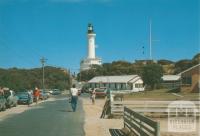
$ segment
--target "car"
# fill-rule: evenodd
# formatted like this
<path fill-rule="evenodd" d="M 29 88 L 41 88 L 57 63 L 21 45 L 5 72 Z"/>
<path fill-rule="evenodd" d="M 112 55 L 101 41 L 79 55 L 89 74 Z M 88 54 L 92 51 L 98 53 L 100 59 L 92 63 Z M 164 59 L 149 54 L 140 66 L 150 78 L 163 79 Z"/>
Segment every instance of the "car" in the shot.
<path fill-rule="evenodd" d="M 50 98 L 50 92 L 48 91 L 44 91 L 44 92 L 47 96 L 47 98 Z"/>
<path fill-rule="evenodd" d="M 82 90 L 80 89 L 78 89 L 78 95 L 80 96 L 82 92 Z"/>
<path fill-rule="evenodd" d="M 4 96 L 6 99 L 6 106 L 7 108 L 16 107 L 18 103 L 18 98 L 15 94 L 15 92 L 11 90 L 6 90 L 8 91 L 4 91 Z"/>
<path fill-rule="evenodd" d="M 107 89 L 105 88 L 96 88 L 95 91 L 96 97 L 105 97 L 107 94 Z"/>
<path fill-rule="evenodd" d="M 52 93 L 52 95 L 60 95 L 61 93 L 62 92 L 58 89 L 54 89 Z"/>
<path fill-rule="evenodd" d="M 5 111 L 6 109 L 6 100 L 3 94 L 1 95 L 0 96 L 0 111 Z"/>
<path fill-rule="evenodd" d="M 33 103 L 33 96 L 28 92 L 19 92 L 16 94 L 18 97 L 18 104 L 27 104 L 28 105 Z"/>
<path fill-rule="evenodd" d="M 48 99 L 48 94 L 43 91 L 40 91 L 39 99 L 44 100 Z"/>

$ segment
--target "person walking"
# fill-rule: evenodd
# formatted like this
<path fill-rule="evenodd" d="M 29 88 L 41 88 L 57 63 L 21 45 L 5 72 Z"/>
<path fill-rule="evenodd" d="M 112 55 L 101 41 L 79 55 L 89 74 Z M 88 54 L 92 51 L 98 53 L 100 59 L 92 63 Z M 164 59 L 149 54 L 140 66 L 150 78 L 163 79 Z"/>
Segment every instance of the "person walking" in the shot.
<path fill-rule="evenodd" d="M 94 88 L 93 87 L 91 94 L 92 105 L 93 104 L 95 104 L 96 92 Z"/>
<path fill-rule="evenodd" d="M 36 104 L 38 103 L 40 92 L 38 88 L 36 87 L 34 91 L 34 97 Z"/>
<path fill-rule="evenodd" d="M 0 95 L 4 96 L 2 95 L 4 95 L 4 91 L 2 87 L 0 87 Z"/>
<path fill-rule="evenodd" d="M 75 112 L 77 107 L 78 94 L 78 90 L 75 85 L 74 83 L 71 89 L 70 88 L 71 96 L 71 105 L 73 112 Z"/>

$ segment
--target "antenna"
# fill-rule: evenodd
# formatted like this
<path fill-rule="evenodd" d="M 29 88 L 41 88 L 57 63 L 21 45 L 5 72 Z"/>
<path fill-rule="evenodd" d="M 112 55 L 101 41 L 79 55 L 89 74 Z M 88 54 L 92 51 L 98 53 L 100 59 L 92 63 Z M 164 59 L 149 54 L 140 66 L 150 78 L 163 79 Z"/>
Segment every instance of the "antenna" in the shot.
<path fill-rule="evenodd" d="M 150 29 L 149 34 L 149 38 L 150 52 L 150 60 L 153 60 L 152 55 L 152 42 L 157 42 L 161 40 L 152 40 L 152 23 L 151 18 L 149 24 Z"/>

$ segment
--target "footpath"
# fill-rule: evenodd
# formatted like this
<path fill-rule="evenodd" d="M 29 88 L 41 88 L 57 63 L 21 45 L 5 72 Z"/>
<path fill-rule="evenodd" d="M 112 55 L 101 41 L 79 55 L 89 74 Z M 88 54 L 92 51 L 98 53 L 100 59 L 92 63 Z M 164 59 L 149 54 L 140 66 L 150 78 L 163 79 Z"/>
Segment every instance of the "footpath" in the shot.
<path fill-rule="evenodd" d="M 104 99 L 96 99 L 96 102 L 94 106 L 89 98 L 82 98 L 83 103 L 83 107 L 85 114 L 85 122 L 84 126 L 85 136 L 111 136 L 109 132 L 109 129 L 122 129 L 123 127 L 123 119 L 102 119 L 100 118 L 105 101 Z M 199 133 L 200 124 L 199 126 L 200 121 L 198 117 L 195 124 L 195 126 L 194 126 L 196 131 L 189 132 L 185 132 L 173 133 L 168 132 L 168 119 L 166 118 L 153 118 L 154 120 L 159 122 L 160 124 L 160 126 L 161 136 L 200 136 L 200 131 Z"/>
<path fill-rule="evenodd" d="M 110 136 L 109 129 L 119 129 L 123 128 L 123 119 L 102 119 L 100 118 L 105 101 L 105 99 L 96 99 L 96 103 L 93 105 L 90 99 L 91 98 L 82 98 L 83 103 L 83 107 L 85 114 L 85 122 L 84 126 L 85 136 Z"/>

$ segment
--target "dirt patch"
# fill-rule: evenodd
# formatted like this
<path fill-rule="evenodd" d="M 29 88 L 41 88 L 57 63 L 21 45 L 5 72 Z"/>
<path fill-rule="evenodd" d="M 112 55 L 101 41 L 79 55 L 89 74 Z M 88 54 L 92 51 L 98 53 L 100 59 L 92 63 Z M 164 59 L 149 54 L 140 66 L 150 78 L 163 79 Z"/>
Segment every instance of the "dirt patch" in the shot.
<path fill-rule="evenodd" d="M 90 99 L 88 98 L 82 98 L 83 102 L 83 106 L 85 113 L 85 120 L 84 129 L 86 136 L 110 136 L 109 129 L 113 128 L 118 129 L 124 128 L 123 127 L 123 119 L 102 119 L 100 118 L 104 104 L 105 104 L 105 100 L 103 99 L 97 99 L 95 104 L 93 105 Z"/>

